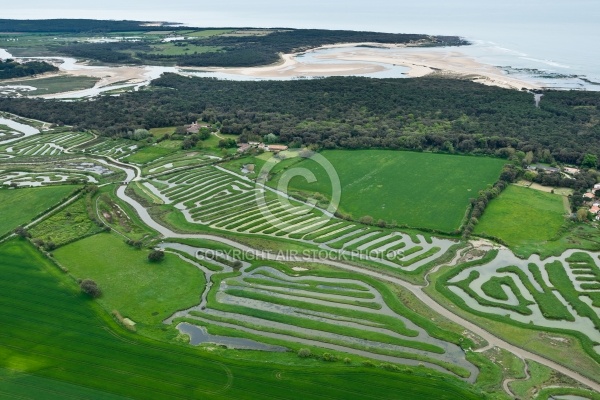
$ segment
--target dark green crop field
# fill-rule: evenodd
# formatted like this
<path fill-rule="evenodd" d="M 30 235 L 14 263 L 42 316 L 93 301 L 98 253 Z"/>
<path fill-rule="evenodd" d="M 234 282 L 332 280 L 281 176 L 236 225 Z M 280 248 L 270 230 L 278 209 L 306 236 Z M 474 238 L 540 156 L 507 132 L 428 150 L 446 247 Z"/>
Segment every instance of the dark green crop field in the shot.
<path fill-rule="evenodd" d="M 488 184 L 493 184 L 498 178 L 505 161 L 500 159 L 439 154 L 382 150 L 334 150 L 321 153 L 331 164 L 339 177 L 341 185 L 340 211 L 351 214 L 355 219 L 368 215 L 376 220 L 381 219 L 389 223 L 395 220 L 398 224 L 419 228 L 426 228 L 449 232 L 458 228 L 469 204 L 469 198 L 477 198 L 479 190 L 485 189 Z M 307 168 L 315 174 L 316 182 L 312 183 L 301 177 L 295 177 L 290 182 L 290 189 L 305 192 L 318 192 L 326 196 L 331 197 L 331 182 L 325 169 L 308 159 L 287 168 Z M 278 176 L 272 181 L 277 182 Z"/>

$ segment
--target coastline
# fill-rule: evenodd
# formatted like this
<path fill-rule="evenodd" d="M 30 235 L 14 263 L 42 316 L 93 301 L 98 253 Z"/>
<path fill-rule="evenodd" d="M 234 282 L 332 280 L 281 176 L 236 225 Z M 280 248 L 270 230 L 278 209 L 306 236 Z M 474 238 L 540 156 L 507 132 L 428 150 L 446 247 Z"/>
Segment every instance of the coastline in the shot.
<path fill-rule="evenodd" d="M 524 88 L 528 90 L 539 90 L 544 88 L 541 84 L 506 75 L 500 68 L 480 62 L 459 51 L 456 47 L 443 47 L 431 48 L 391 44 L 369 43 L 345 43 L 326 45 L 296 53 L 282 54 L 279 63 L 259 67 L 233 68 L 185 68 L 191 70 L 221 73 L 266 79 L 307 77 L 361 75 L 380 72 L 395 66 L 407 67 L 406 77 L 413 78 L 434 74 L 461 78 L 488 85 L 520 90 Z M 315 59 L 328 63 L 304 62 L 297 58 L 312 54 Z M 313 54 L 320 51 L 332 49 L 341 50 L 332 54 Z M 357 46 L 369 46 L 361 49 Z"/>
<path fill-rule="evenodd" d="M 62 75 L 79 76 L 89 76 L 99 79 L 93 89 L 98 92 L 119 84 L 142 85 L 159 76 L 161 72 L 175 72 L 187 76 L 186 71 L 192 71 L 224 74 L 235 80 L 236 76 L 240 77 L 260 79 L 284 79 L 341 76 L 366 76 L 378 74 L 399 66 L 406 68 L 406 72 L 396 72 L 399 77 L 411 78 L 435 75 L 469 80 L 487 85 L 519 90 L 541 90 L 545 87 L 538 82 L 522 79 L 508 75 L 499 68 L 482 62 L 461 52 L 459 47 L 424 47 L 416 45 L 362 42 L 330 44 L 294 53 L 280 54 L 280 59 L 272 64 L 254 67 L 191 67 L 115 66 L 91 66 L 84 62 L 62 57 L 43 57 L 50 60 L 62 59 L 59 72 L 30 79 Z M 50 94 L 38 97 L 52 98 L 58 96 Z M 7 80 L 1 83 L 11 83 Z M 79 91 L 70 94 L 77 95 Z"/>

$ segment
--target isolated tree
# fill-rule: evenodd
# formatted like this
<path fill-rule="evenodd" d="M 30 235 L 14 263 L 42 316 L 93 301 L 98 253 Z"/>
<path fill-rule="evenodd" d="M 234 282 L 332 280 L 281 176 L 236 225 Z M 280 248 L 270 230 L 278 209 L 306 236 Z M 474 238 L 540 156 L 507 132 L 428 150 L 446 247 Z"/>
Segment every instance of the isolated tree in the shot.
<path fill-rule="evenodd" d="M 141 140 L 146 138 L 151 135 L 150 134 L 148 130 L 144 129 L 136 129 L 131 135 L 131 139 L 136 140 Z"/>
<path fill-rule="evenodd" d="M 270 134 L 264 135 L 263 139 L 267 144 L 272 143 L 274 143 L 278 141 L 278 137 L 274 134 L 272 133 L 268 133 Z"/>
<path fill-rule="evenodd" d="M 100 288 L 98 286 L 96 282 L 90 279 L 85 279 L 80 282 L 80 287 L 82 291 L 83 292 L 93 298 L 97 298 L 101 296 L 102 292 Z"/>
<path fill-rule="evenodd" d="M 575 212 L 579 207 L 583 205 L 584 201 L 584 200 L 583 196 L 579 193 L 575 193 L 569 197 L 572 209 Z"/>
<path fill-rule="evenodd" d="M 235 260 L 232 264 L 232 268 L 236 270 L 239 270 L 243 265 L 241 261 L 239 260 Z"/>
<path fill-rule="evenodd" d="M 537 175 L 537 173 L 533 171 L 526 171 L 523 176 L 524 179 L 528 181 L 533 181 Z"/>
<path fill-rule="evenodd" d="M 311 356 L 312 354 L 310 350 L 311 349 L 304 348 L 302 348 L 298 350 L 298 357 L 303 358 L 307 358 Z"/>
<path fill-rule="evenodd" d="M 577 219 L 579 222 L 583 222 L 587 220 L 588 214 L 588 210 L 584 208 L 580 208 L 577 212 Z"/>
<path fill-rule="evenodd" d="M 359 222 L 364 224 L 371 225 L 372 225 L 374 220 L 373 217 L 369 216 L 370 215 L 365 215 L 359 219 Z"/>
<path fill-rule="evenodd" d="M 165 256 L 165 255 L 164 251 L 160 250 L 152 250 L 148 255 L 148 260 L 152 262 L 159 262 L 163 260 Z"/>
<path fill-rule="evenodd" d="M 532 163 L 534 158 L 534 156 L 533 151 L 528 151 L 525 156 L 523 161 L 528 165 Z"/>
<path fill-rule="evenodd" d="M 598 163 L 598 159 L 596 155 L 591 154 L 587 154 L 586 153 L 581 164 L 582 167 L 587 168 L 594 168 L 596 167 Z"/>
<path fill-rule="evenodd" d="M 31 235 L 24 226 L 18 226 L 14 231 L 14 233 L 18 236 L 22 238 L 27 238 L 31 237 Z"/>

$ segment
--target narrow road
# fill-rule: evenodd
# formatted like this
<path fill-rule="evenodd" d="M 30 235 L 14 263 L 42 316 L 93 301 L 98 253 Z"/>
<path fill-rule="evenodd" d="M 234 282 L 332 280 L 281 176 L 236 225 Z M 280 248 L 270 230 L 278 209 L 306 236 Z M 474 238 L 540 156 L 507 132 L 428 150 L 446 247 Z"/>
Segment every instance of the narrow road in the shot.
<path fill-rule="evenodd" d="M 329 265 L 341 269 L 358 273 L 369 276 L 395 284 L 409 291 L 422 302 L 439 314 L 485 339 L 490 345 L 502 348 L 522 359 L 529 359 L 544 365 L 572 378 L 600 393 L 600 384 L 560 364 L 511 344 L 498 337 L 481 327 L 452 312 L 434 300 L 423 289 L 427 286 L 418 286 L 407 282 L 395 277 L 375 271 L 337 261 L 325 259 L 316 259 L 309 257 L 293 257 L 280 254 L 276 255 L 249 247 L 233 240 L 210 234 L 183 234 L 175 232 L 155 221 L 143 206 L 125 193 L 126 185 L 121 185 L 117 190 L 117 196 L 134 208 L 143 222 L 166 238 L 186 238 L 212 240 L 235 248 L 256 256 L 275 261 L 302 262 L 314 262 Z M 141 170 L 137 167 L 121 163 L 110 158 L 109 160 L 115 162 L 111 166 L 125 170 L 129 181 L 140 179 Z"/>

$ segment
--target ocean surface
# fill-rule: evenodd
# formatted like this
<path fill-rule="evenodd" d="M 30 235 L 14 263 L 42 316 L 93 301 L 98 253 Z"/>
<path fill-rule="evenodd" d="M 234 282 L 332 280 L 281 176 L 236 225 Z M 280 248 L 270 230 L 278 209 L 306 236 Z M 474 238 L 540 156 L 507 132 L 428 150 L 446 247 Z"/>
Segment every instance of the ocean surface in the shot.
<path fill-rule="evenodd" d="M 23 2 L 12 2 L 2 5 L 1 18 L 74 18 L 127 19 L 178 22 L 197 27 L 282 27 L 363 30 L 402 33 L 415 33 L 462 36 L 474 44 L 457 49 L 487 64 L 503 67 L 506 72 L 518 76 L 545 82 L 549 87 L 586 90 L 600 90 L 600 53 L 597 49 L 600 35 L 600 2 L 593 0 L 549 1 L 533 0 L 505 0 L 501 2 L 482 2 L 478 0 L 421 0 L 417 2 L 373 0 L 369 2 L 353 0 L 347 0 L 342 3 L 307 0 L 300 2 L 223 0 L 219 2 L 200 2 L 193 0 L 176 0 L 169 2 L 154 0 L 124 2 L 115 0 L 105 0 L 101 2 L 60 0 L 47 1 L 31 0 Z"/>

